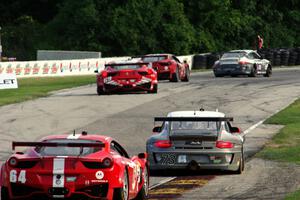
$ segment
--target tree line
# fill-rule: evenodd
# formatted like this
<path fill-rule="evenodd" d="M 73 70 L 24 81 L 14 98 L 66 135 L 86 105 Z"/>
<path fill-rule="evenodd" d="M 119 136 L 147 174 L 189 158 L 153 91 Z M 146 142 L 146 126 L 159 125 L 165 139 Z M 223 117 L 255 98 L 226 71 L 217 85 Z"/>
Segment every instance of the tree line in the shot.
<path fill-rule="evenodd" d="M 258 33 L 264 38 L 264 48 L 289 47 L 300 46 L 300 0 L 181 0 L 13 0 L 2 0 L 0 7 L 0 21 L 3 51 L 4 56 L 15 57 L 19 60 L 30 60 L 35 59 L 37 49 L 58 50 L 70 50 L 101 51 L 103 56 L 138 55 L 149 53 L 167 52 L 177 54 L 191 54 L 204 52 L 225 51 L 230 49 L 255 48 L 255 40 Z"/>

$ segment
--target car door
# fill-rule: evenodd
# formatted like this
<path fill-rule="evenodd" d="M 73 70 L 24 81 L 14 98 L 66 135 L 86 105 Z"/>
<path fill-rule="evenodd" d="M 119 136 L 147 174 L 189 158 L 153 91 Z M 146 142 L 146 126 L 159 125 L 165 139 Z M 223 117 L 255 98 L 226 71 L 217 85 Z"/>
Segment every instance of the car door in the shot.
<path fill-rule="evenodd" d="M 124 148 L 118 143 L 116 141 L 112 141 L 111 144 L 111 149 L 112 149 L 118 153 L 120 155 L 121 155 L 123 161 L 126 165 L 128 170 L 129 188 L 129 194 L 130 196 L 134 196 L 137 194 L 138 190 L 138 182 L 140 175 L 139 176 L 140 171 L 139 167 L 136 163 L 131 160 L 128 154 Z"/>
<path fill-rule="evenodd" d="M 257 67 L 257 71 L 260 72 L 265 72 L 267 68 L 267 63 L 265 59 L 264 59 L 259 55 L 255 52 L 252 52 L 253 57 L 255 61 Z"/>
<path fill-rule="evenodd" d="M 172 56 L 172 59 L 176 61 L 177 65 L 179 68 L 179 74 L 181 80 L 185 75 L 185 67 L 184 66 L 176 56 Z"/>

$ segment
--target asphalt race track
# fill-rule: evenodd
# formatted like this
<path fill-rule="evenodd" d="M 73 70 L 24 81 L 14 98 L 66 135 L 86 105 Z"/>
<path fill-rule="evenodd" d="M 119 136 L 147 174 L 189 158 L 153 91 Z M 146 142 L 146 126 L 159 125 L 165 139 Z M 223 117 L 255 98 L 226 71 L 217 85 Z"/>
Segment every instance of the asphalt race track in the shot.
<path fill-rule="evenodd" d="M 233 77 L 215 78 L 211 72 L 195 73 L 191 76 L 190 82 L 171 83 L 165 80 L 159 83 L 158 94 L 128 94 L 97 96 L 95 84 L 69 90 L 59 91 L 48 97 L 22 103 L 0 107 L 0 141 L 0 162 L 4 161 L 11 154 L 11 141 L 35 141 L 42 137 L 50 134 L 71 133 L 74 129 L 78 132 L 86 129 L 91 134 L 100 134 L 112 136 L 116 139 L 126 148 L 130 155 L 145 151 L 145 141 L 152 133 L 153 123 L 153 116 L 164 116 L 169 112 L 179 110 L 197 110 L 201 107 L 207 110 L 219 110 L 234 118 L 234 124 L 245 130 L 263 120 L 289 104 L 300 96 L 300 68 L 275 69 L 271 78 L 260 76 L 254 78 L 242 77 L 231 78 Z M 249 155 L 257 151 L 256 145 L 257 141 L 251 131 L 247 134 L 246 145 L 246 154 Z M 170 177 L 165 176 L 151 177 L 150 183 L 154 185 Z"/>

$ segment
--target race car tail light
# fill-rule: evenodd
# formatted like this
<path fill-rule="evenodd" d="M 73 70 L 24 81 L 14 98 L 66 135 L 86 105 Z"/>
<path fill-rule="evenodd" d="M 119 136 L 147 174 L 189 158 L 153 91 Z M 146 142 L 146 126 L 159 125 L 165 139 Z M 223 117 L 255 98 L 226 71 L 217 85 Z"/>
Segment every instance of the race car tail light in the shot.
<path fill-rule="evenodd" d="M 216 143 L 216 147 L 219 148 L 223 149 L 224 148 L 233 148 L 234 146 L 234 144 L 230 142 L 224 141 L 217 141 Z"/>
<path fill-rule="evenodd" d="M 109 158 L 105 158 L 104 160 L 103 158 L 102 164 L 104 168 L 109 168 L 113 166 L 113 160 Z"/>
<path fill-rule="evenodd" d="M 108 76 L 108 75 L 107 71 L 103 71 L 102 74 L 103 79 L 104 78 Z"/>
<path fill-rule="evenodd" d="M 18 160 L 14 157 L 13 157 L 9 159 L 8 163 L 10 167 L 16 167 L 18 164 Z"/>
<path fill-rule="evenodd" d="M 173 145 L 172 144 L 170 140 L 157 140 L 154 144 L 156 147 L 161 148 L 169 148 Z"/>
<path fill-rule="evenodd" d="M 241 65 L 246 65 L 250 63 L 246 61 L 241 60 L 243 61 L 239 61 L 240 66 Z"/>

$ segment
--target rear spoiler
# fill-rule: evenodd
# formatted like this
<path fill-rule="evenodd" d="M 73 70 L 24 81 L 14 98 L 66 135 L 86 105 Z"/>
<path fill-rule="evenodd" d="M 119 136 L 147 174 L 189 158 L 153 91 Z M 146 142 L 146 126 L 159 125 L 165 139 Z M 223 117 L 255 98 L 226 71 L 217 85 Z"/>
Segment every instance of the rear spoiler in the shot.
<path fill-rule="evenodd" d="M 16 147 L 51 147 L 105 147 L 105 144 L 103 143 L 67 143 L 49 142 L 12 142 L 12 150 L 15 150 Z"/>
<path fill-rule="evenodd" d="M 175 121 L 233 121 L 233 117 L 156 117 L 155 116 L 154 121 L 170 121 L 168 122 Z"/>
<path fill-rule="evenodd" d="M 105 66 L 117 66 L 132 65 L 147 65 L 150 63 L 148 62 L 137 62 L 135 63 L 114 63 L 108 64 L 110 63 L 105 64 Z"/>

